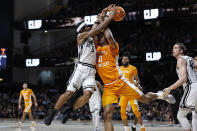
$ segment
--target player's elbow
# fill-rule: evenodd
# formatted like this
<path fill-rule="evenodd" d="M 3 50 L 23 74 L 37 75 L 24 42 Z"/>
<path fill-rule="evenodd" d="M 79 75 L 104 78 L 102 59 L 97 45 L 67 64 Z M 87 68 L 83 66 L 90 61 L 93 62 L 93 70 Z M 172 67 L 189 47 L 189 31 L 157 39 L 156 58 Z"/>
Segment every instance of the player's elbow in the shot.
<path fill-rule="evenodd" d="M 183 77 L 182 80 L 183 83 L 187 82 L 187 77 Z"/>
<path fill-rule="evenodd" d="M 36 97 L 32 97 L 34 98 L 35 101 L 36 99 Z"/>
<path fill-rule="evenodd" d="M 98 35 L 102 32 L 102 27 L 100 26 L 95 29 L 95 33 L 93 34 Z"/>
<path fill-rule="evenodd" d="M 96 81 L 97 86 L 100 86 L 102 84 L 98 81 Z"/>

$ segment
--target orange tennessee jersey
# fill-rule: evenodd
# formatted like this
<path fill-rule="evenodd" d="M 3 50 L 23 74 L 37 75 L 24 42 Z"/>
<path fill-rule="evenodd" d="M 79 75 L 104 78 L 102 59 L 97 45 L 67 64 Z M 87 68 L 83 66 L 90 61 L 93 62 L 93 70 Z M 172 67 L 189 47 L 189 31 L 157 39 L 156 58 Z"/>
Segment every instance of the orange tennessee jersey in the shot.
<path fill-rule="evenodd" d="M 20 95 L 21 96 L 23 96 L 25 104 L 26 103 L 31 102 L 31 97 L 32 93 L 33 93 L 31 89 L 23 90 L 25 89 L 21 90 Z"/>
<path fill-rule="evenodd" d="M 109 85 L 113 83 L 115 81 L 121 78 L 119 77 L 123 75 L 122 74 L 120 70 L 118 65 L 119 51 L 119 46 L 117 42 L 116 44 L 116 49 L 113 49 L 110 45 L 100 46 L 97 47 L 97 63 L 96 65 L 97 71 L 102 80 L 105 85 Z"/>
<path fill-rule="evenodd" d="M 137 76 L 137 68 L 134 66 L 130 65 L 126 67 L 122 66 L 120 66 L 120 68 L 122 72 L 125 76 L 125 78 L 131 82 L 132 84 L 133 82 L 133 78 L 136 74 Z"/>

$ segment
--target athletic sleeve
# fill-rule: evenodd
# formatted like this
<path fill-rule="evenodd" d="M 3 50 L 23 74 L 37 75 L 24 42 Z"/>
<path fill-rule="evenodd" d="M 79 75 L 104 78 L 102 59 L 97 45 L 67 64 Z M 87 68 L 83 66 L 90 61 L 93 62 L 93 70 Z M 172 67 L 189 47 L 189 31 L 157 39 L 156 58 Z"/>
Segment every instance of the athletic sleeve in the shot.
<path fill-rule="evenodd" d="M 22 91 L 20 91 L 20 96 L 22 96 Z"/>
<path fill-rule="evenodd" d="M 109 49 L 111 52 L 111 53 L 115 55 L 119 55 L 119 45 L 120 44 L 116 43 L 116 48 L 114 50 L 110 45 L 109 43 Z"/>
<path fill-rule="evenodd" d="M 33 94 L 33 92 L 30 88 L 29 93 L 32 94 Z"/>

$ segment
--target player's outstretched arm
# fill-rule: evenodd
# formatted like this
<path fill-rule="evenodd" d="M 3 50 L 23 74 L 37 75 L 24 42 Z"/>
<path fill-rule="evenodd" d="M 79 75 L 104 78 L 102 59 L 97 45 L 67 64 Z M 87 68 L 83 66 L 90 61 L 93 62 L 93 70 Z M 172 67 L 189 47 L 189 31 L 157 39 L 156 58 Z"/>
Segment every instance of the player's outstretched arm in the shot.
<path fill-rule="evenodd" d="M 93 25 L 91 29 L 96 29 L 99 24 L 103 22 L 105 18 L 109 7 L 105 8 L 102 10 L 102 12 L 97 15 L 97 19 Z M 97 35 L 99 34 L 95 34 L 93 37 L 94 42 L 97 47 L 98 41 Z"/>
<path fill-rule="evenodd" d="M 81 33 L 79 36 L 77 42 L 79 46 L 84 40 L 85 39 L 89 37 L 91 37 L 98 34 L 105 28 L 106 28 L 109 23 L 110 23 L 114 16 L 116 11 L 115 5 L 110 5 L 109 9 L 110 13 L 109 17 L 106 18 L 108 19 L 106 19 L 101 23 L 94 29 L 89 30 L 91 31 Z"/>
<path fill-rule="evenodd" d="M 177 61 L 177 66 L 179 69 L 179 74 L 180 76 L 178 80 L 173 84 L 169 87 L 164 89 L 163 91 L 164 91 L 163 95 L 166 96 L 169 94 L 170 94 L 171 91 L 179 87 L 185 82 L 187 82 L 187 73 L 186 66 L 186 62 L 183 58 L 179 58 Z"/>
<path fill-rule="evenodd" d="M 93 41 L 94 41 L 96 48 L 98 45 L 98 39 L 96 35 L 93 36 Z M 99 24 L 98 19 L 93 25 L 91 29 L 95 29 L 98 25 Z M 97 18 L 99 15 L 98 13 L 98 15 Z"/>
<path fill-rule="evenodd" d="M 116 49 L 116 43 L 118 43 L 114 40 L 113 35 L 110 29 L 108 27 L 104 32 L 106 38 L 110 46 L 114 49 Z"/>

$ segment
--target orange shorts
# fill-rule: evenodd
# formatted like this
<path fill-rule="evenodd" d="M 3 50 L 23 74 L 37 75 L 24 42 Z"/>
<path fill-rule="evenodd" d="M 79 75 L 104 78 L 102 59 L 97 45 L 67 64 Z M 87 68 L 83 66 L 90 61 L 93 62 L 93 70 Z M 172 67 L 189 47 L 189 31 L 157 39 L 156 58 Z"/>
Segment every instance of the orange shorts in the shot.
<path fill-rule="evenodd" d="M 25 102 L 25 107 L 24 112 L 27 113 L 31 112 L 32 102 L 27 102 L 26 104 Z"/>
<path fill-rule="evenodd" d="M 104 87 L 104 91 L 102 97 L 102 101 L 103 107 L 109 104 L 113 104 L 116 103 L 117 105 L 118 101 L 118 100 L 120 96 L 124 96 L 129 99 L 137 99 L 143 95 L 142 91 L 139 90 L 136 86 L 132 84 L 123 76 L 123 77 L 112 84 L 110 85 L 105 85 Z"/>

